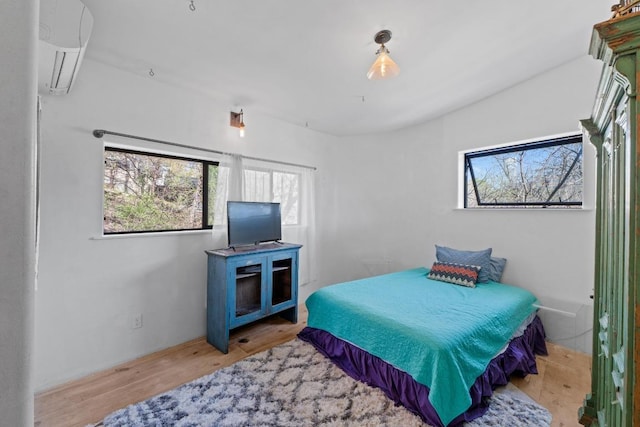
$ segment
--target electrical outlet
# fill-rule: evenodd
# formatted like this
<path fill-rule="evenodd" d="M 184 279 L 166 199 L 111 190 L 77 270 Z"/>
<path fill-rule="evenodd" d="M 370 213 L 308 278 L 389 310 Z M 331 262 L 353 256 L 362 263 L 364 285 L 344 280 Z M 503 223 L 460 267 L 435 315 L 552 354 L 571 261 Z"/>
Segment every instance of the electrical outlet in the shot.
<path fill-rule="evenodd" d="M 143 325 L 143 318 L 141 313 L 139 313 L 134 316 L 132 324 L 132 329 L 141 328 Z"/>

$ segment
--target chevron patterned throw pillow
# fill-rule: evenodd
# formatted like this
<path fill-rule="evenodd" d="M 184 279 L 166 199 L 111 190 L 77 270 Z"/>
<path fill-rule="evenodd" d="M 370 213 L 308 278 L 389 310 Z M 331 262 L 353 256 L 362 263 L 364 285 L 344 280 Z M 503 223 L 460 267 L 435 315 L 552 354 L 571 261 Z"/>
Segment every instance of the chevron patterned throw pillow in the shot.
<path fill-rule="evenodd" d="M 434 263 L 427 277 L 430 279 L 451 283 L 468 287 L 475 287 L 479 273 L 482 267 L 478 266 L 444 262 L 434 262 Z"/>

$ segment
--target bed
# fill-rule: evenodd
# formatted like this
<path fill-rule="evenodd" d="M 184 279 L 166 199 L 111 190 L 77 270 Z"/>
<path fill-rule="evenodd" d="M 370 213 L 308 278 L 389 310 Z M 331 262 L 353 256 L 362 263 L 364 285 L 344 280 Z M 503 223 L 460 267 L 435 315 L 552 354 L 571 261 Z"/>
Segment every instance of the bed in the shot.
<path fill-rule="evenodd" d="M 325 287 L 313 293 L 306 302 L 309 313 L 307 326 L 298 336 L 313 345 L 352 377 L 382 389 L 388 397 L 420 416 L 432 426 L 455 426 L 486 413 L 488 398 L 497 386 L 506 384 L 511 374 L 522 375 L 537 373 L 534 354 L 546 354 L 543 327 L 535 311 L 536 297 L 524 289 L 492 281 L 467 287 L 428 278 L 429 268 L 417 268 Z"/>

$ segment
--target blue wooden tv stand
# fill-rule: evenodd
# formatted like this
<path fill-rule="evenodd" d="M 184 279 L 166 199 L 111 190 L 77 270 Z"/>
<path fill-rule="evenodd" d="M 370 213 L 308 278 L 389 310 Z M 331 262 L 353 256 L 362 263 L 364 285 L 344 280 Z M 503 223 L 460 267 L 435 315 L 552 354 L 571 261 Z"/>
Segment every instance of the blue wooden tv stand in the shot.
<path fill-rule="evenodd" d="M 207 292 L 207 342 L 214 346 L 224 353 L 228 353 L 229 331 L 235 328 L 276 313 L 293 323 L 297 323 L 298 275 L 298 256 L 301 245 L 278 242 L 205 251 L 208 257 Z"/>

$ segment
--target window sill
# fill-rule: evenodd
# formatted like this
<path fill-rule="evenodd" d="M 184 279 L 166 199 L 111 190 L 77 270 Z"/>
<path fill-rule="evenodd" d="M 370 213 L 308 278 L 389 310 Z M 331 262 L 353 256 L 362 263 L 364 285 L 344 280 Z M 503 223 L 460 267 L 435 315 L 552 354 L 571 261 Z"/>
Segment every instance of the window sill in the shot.
<path fill-rule="evenodd" d="M 187 230 L 175 231 L 155 232 L 141 233 L 119 234 L 113 234 L 101 235 L 89 237 L 89 240 L 107 240 L 120 239 L 135 238 L 158 237 L 181 236 L 189 235 L 206 234 L 211 234 L 213 230 L 209 229 L 203 230 Z"/>
<path fill-rule="evenodd" d="M 596 210 L 593 208 L 544 208 L 540 207 L 522 208 L 513 208 L 509 207 L 499 208 L 492 208 L 489 207 L 485 208 L 453 208 L 453 211 L 471 211 L 476 212 L 489 211 L 493 212 L 500 211 L 511 211 L 509 212 L 518 211 L 524 212 L 531 211 L 572 212 L 592 212 Z"/>

